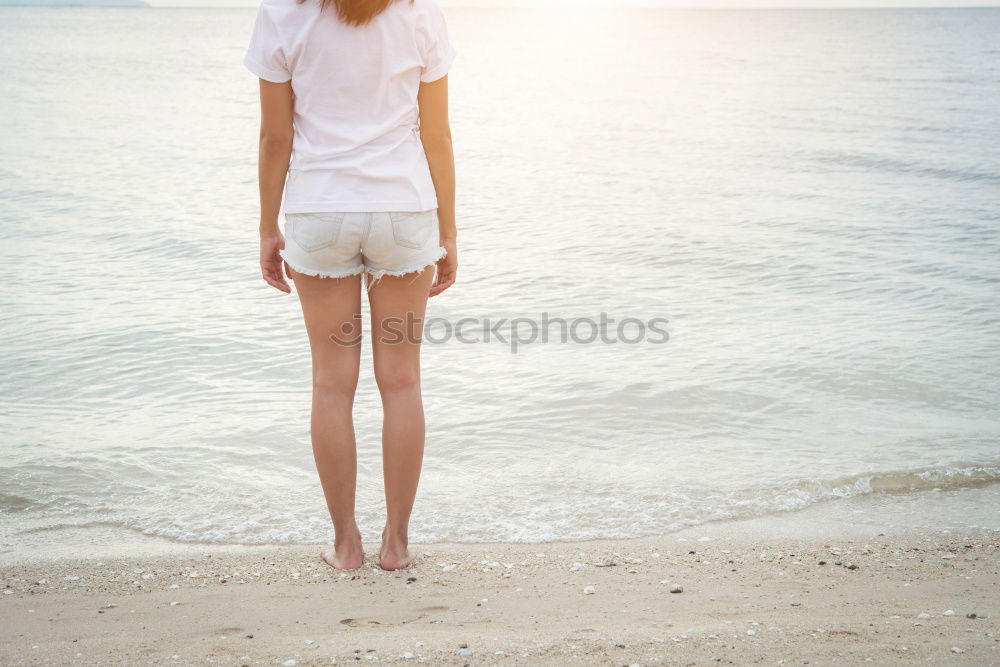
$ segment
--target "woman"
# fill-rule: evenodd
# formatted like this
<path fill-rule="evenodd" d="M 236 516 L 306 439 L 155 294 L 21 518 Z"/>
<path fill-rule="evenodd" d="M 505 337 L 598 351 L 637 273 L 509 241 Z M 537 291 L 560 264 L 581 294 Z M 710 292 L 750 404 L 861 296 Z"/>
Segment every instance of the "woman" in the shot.
<path fill-rule="evenodd" d="M 391 570 L 407 567 L 414 559 L 408 549 L 408 525 L 420 474 L 424 443 L 424 419 L 419 379 L 420 338 L 427 299 L 454 284 L 457 267 L 454 164 L 448 116 L 447 73 L 454 58 L 441 11 L 432 0 L 262 0 L 244 63 L 260 79 L 261 121 L 259 158 L 260 218 L 260 265 L 265 282 L 285 293 L 291 292 L 284 273 L 296 284 L 311 347 L 313 391 L 311 433 L 314 456 L 335 531 L 334 545 L 320 556 L 335 569 L 355 569 L 363 564 L 362 539 L 355 519 L 356 455 L 352 410 L 360 363 L 361 274 L 365 275 L 370 306 L 375 375 L 384 411 L 382 442 L 387 518 L 379 554 L 380 567 Z M 277 226 L 284 191 L 284 237 Z"/>

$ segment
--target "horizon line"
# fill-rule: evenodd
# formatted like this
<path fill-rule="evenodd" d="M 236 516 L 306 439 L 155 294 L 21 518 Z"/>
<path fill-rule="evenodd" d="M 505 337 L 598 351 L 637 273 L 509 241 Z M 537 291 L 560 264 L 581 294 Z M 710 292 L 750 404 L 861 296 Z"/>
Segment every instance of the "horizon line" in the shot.
<path fill-rule="evenodd" d="M 1000 2 L 988 4 L 936 5 L 850 4 L 811 5 L 807 6 L 792 4 L 771 4 L 749 5 L 736 3 L 690 4 L 609 3 L 605 4 L 589 3 L 576 6 L 558 5 L 549 5 L 530 3 L 501 3 L 492 4 L 439 2 L 442 8 L 449 9 L 517 9 L 540 10 L 622 9 L 707 10 L 734 9 L 757 10 L 940 10 L 993 9 L 1000 8 Z M 138 9 L 236 9 L 255 8 L 260 3 L 251 1 L 246 4 L 165 4 L 150 3 L 145 7 L 132 7 Z"/>

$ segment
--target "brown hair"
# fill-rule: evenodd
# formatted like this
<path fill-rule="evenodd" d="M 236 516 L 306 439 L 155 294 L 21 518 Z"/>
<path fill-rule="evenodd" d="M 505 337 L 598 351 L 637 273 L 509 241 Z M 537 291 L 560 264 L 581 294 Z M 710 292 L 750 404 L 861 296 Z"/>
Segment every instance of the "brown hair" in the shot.
<path fill-rule="evenodd" d="M 397 0 L 318 0 L 321 5 L 321 10 L 325 10 L 329 7 L 334 7 L 338 18 L 349 25 L 356 26 L 363 26 Z M 299 3 L 303 3 L 307 0 L 298 0 Z"/>

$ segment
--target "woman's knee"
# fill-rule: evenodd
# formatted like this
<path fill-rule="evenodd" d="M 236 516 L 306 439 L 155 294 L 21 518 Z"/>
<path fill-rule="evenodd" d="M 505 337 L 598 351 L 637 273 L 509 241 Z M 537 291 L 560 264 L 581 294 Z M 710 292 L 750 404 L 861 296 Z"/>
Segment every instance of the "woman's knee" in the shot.
<path fill-rule="evenodd" d="M 397 366 L 393 367 L 376 367 L 375 372 L 375 379 L 381 393 L 391 393 L 407 391 L 411 391 L 419 388 L 420 377 L 418 368 L 403 366 Z"/>
<path fill-rule="evenodd" d="M 358 382 L 357 374 L 347 373 L 342 369 L 328 369 L 320 368 L 313 371 L 313 392 L 330 395 L 342 395 L 349 398 L 353 398 Z"/>

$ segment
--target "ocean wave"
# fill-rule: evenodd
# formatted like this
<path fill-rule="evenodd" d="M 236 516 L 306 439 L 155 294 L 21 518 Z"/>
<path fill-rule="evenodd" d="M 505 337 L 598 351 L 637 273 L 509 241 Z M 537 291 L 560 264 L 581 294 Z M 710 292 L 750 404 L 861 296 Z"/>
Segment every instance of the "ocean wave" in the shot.
<path fill-rule="evenodd" d="M 932 491 L 941 491 L 980 487 L 1000 482 L 1000 464 L 992 465 L 959 464 L 944 466 L 882 472 L 867 472 L 825 480 L 807 479 L 798 480 L 786 485 L 767 488 L 741 490 L 729 496 L 733 510 L 725 518 L 744 518 L 778 512 L 799 510 L 820 502 L 875 494 L 896 495 Z"/>
<path fill-rule="evenodd" d="M 449 541 L 476 542 L 517 542 L 526 543 L 627 538 L 664 534 L 716 521 L 746 519 L 801 510 L 817 504 L 864 496 L 895 496 L 983 487 L 1000 482 L 1000 464 L 959 464 L 903 470 L 860 473 L 828 479 L 797 479 L 778 484 L 732 490 L 706 489 L 655 493 L 641 492 L 565 497 L 555 494 L 547 498 L 539 496 L 517 504 L 492 503 L 487 510 L 479 506 L 427 500 L 419 508 L 412 531 L 415 541 L 426 543 Z M 126 509 L 108 515 L 106 507 L 68 516 L 37 516 L 18 532 L 23 534 L 113 525 L 147 535 L 184 543 L 227 544 L 258 544 L 323 543 L 332 532 L 319 502 L 308 510 L 277 503 L 260 503 L 249 516 L 240 504 L 228 504 L 224 499 L 221 504 L 190 504 Z M 24 499 L 14 497 L 13 503 L 22 508 Z M 11 496 L 0 496 L 0 502 L 11 502 Z"/>
<path fill-rule="evenodd" d="M 842 167 L 850 167 L 893 174 L 912 174 L 951 181 L 1000 184 L 1000 173 L 966 168 L 959 169 L 942 166 L 934 166 L 876 155 L 869 155 L 857 153 L 829 152 L 813 154 L 813 160 L 821 164 Z"/>

